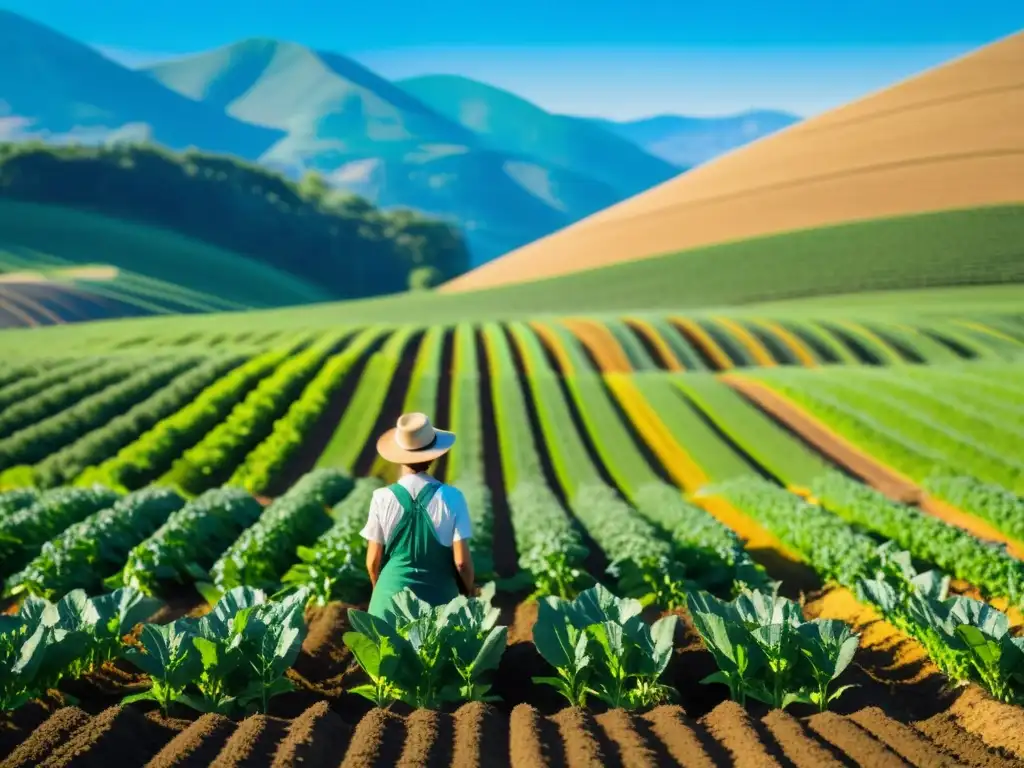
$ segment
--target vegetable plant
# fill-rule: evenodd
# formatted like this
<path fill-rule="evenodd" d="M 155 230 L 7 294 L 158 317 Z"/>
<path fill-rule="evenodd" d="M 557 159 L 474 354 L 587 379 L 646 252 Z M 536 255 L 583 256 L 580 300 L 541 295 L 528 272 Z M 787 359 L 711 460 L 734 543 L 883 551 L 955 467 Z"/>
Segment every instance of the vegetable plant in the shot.
<path fill-rule="evenodd" d="M 278 587 L 282 577 L 294 560 L 297 547 L 314 541 L 331 527 L 330 507 L 340 501 L 352 490 L 353 480 L 346 475 L 334 469 L 318 469 L 306 474 L 282 496 L 266 508 L 256 522 L 244 531 L 224 552 L 210 570 L 215 587 L 221 594 L 237 586 L 248 585 L 262 589 L 274 589 Z"/>
<path fill-rule="evenodd" d="M 28 596 L 15 616 L 0 616 L 0 710 L 14 709 L 57 685 L 64 676 L 77 677 L 118 656 L 123 647 L 122 638 L 141 620 L 152 614 L 160 602 L 146 597 L 136 590 L 124 589 L 89 599 L 83 590 L 74 590 L 55 604 L 38 597 Z"/>
<path fill-rule="evenodd" d="M 908 553 L 896 550 L 890 543 L 879 548 L 874 578 L 862 579 L 858 584 L 858 594 L 862 599 L 875 605 L 889 621 L 922 643 L 929 655 L 946 675 L 958 682 L 977 681 L 996 698 L 1005 702 L 1024 701 L 1024 639 L 1010 634 L 1008 615 L 983 602 L 960 596 L 948 597 L 950 578 L 936 571 L 917 573 Z"/>
<path fill-rule="evenodd" d="M 150 537 L 132 549 L 123 570 L 107 581 L 108 585 L 123 584 L 134 587 L 148 594 L 155 594 L 168 584 L 186 584 L 209 579 L 208 570 L 216 560 L 246 528 L 258 519 L 263 510 L 259 503 L 243 489 L 226 487 L 208 491 L 172 514 L 164 524 Z"/>
<path fill-rule="evenodd" d="M 720 683 L 728 686 L 733 699 L 744 705 L 748 697 L 782 709 L 794 703 L 814 704 L 821 712 L 852 686 L 844 685 L 829 691 L 832 684 L 851 662 L 859 644 L 859 638 L 842 621 L 821 619 L 804 621 L 798 604 L 774 594 L 745 590 L 733 601 L 728 603 L 704 592 L 696 591 L 688 595 L 688 607 L 695 626 L 720 669 L 700 682 L 705 684 Z"/>
<path fill-rule="evenodd" d="M 157 701 L 165 713 L 173 702 L 201 711 L 230 715 L 259 711 L 266 713 L 270 698 L 294 688 L 285 675 L 297 656 L 306 633 L 304 608 L 309 596 L 305 590 L 300 590 L 280 601 L 269 601 L 262 591 L 239 586 L 225 594 L 209 614 L 200 618 L 184 618 L 167 625 L 145 625 L 140 636 L 141 648 L 129 648 L 126 657 L 151 677 L 153 684 L 149 691 L 127 697 L 123 703 L 145 700 Z"/>
<path fill-rule="evenodd" d="M 11 510 L 0 519 L 0 575 L 10 574 L 25 566 L 35 556 L 46 541 L 58 535 L 70 526 L 105 508 L 112 506 L 119 498 L 118 494 L 110 490 L 97 486 L 89 488 L 59 488 L 44 493 L 34 502 L 17 510 Z"/>
<path fill-rule="evenodd" d="M 167 488 L 149 487 L 125 497 L 111 506 L 98 512 L 71 526 L 58 536 L 44 544 L 39 554 L 20 572 L 9 578 L 7 586 L 11 594 L 25 593 L 50 598 L 63 595 L 75 588 L 99 591 L 105 578 L 121 566 L 131 549 L 157 530 L 173 512 L 184 504 L 184 499 Z"/>
<path fill-rule="evenodd" d="M 677 617 L 669 614 L 648 627 L 641 617 L 642 605 L 639 600 L 617 597 L 599 584 L 584 591 L 573 602 L 549 596 L 538 603 L 538 617 L 534 630 L 534 642 L 539 653 L 556 670 L 556 676 L 534 678 L 535 682 L 552 686 L 574 706 L 586 706 L 587 696 L 594 695 L 611 707 L 633 709 L 652 706 L 664 700 L 674 691 L 659 681 L 671 657 Z"/>
<path fill-rule="evenodd" d="M 507 627 L 496 625 L 500 612 L 490 604 L 496 588 L 493 582 L 483 588 L 479 597 L 460 596 L 444 606 L 433 607 L 418 598 L 408 589 L 396 594 L 383 618 L 350 608 L 349 617 L 353 630 L 344 634 L 343 640 L 371 681 L 351 689 L 381 708 L 394 701 L 402 701 L 416 707 L 433 709 L 445 702 L 466 701 L 492 701 L 490 675 L 498 666 L 507 641 Z"/>
<path fill-rule="evenodd" d="M 350 603 L 365 600 L 372 588 L 364 564 L 366 545 L 360 533 L 365 521 L 373 492 L 383 486 L 382 480 L 370 477 L 357 479 L 353 491 L 333 509 L 334 524 L 310 546 L 298 546 L 296 552 L 300 562 L 290 567 L 281 580 L 288 587 L 306 587 L 311 591 L 312 599 L 318 605 L 325 605 L 332 600 L 342 600 Z"/>

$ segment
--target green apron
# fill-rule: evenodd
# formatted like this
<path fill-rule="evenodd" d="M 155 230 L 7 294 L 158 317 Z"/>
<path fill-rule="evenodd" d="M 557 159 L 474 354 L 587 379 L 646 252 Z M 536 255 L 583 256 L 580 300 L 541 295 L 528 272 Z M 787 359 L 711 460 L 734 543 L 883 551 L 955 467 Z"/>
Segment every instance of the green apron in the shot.
<path fill-rule="evenodd" d="M 389 486 L 404 511 L 389 541 L 385 544 L 382 569 L 372 595 L 368 611 L 372 615 L 382 618 L 390 605 L 393 596 L 408 586 L 417 597 L 433 606 L 444 605 L 460 595 L 455 577 L 452 549 L 443 545 L 438 539 L 434 525 L 426 508 L 440 486 L 434 482 L 424 487 L 414 499 L 400 483 Z"/>

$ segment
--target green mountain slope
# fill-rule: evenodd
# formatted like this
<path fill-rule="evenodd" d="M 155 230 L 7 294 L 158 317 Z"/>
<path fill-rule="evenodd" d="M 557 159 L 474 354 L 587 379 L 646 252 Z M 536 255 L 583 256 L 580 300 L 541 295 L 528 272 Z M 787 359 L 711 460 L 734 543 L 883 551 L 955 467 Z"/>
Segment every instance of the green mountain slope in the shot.
<path fill-rule="evenodd" d="M 640 149 L 633 143 L 588 120 L 553 114 L 507 91 L 465 77 L 449 75 L 433 75 L 400 80 L 397 84 L 425 104 L 471 131 L 496 150 L 533 157 L 548 164 L 598 179 L 624 196 L 629 196 L 677 175 L 681 169 Z"/>
<path fill-rule="evenodd" d="M 148 67 L 145 72 L 165 86 L 235 118 L 287 133 L 260 157 L 261 163 L 295 176 L 314 169 L 334 185 L 365 196 L 375 204 L 387 207 L 409 207 L 453 222 L 464 232 L 475 265 L 557 230 L 675 174 L 678 170 L 595 126 L 553 116 L 509 94 L 500 102 L 501 120 L 517 120 L 520 139 L 491 130 L 489 135 L 445 113 L 444 80 L 431 86 L 431 102 L 426 103 L 405 87 L 396 86 L 346 57 L 273 40 L 255 39 Z M 456 100 L 469 82 L 455 79 Z"/>
<path fill-rule="evenodd" d="M 197 145 L 209 151 L 229 152 L 251 160 L 259 156 L 282 134 L 278 131 L 233 120 L 221 111 L 186 98 L 155 83 L 151 78 L 115 63 L 93 49 L 44 26 L 0 8 L 0 99 L 4 120 L 0 130 L 0 138 L 38 137 L 91 143 L 116 138 L 151 139 L 178 150 Z"/>

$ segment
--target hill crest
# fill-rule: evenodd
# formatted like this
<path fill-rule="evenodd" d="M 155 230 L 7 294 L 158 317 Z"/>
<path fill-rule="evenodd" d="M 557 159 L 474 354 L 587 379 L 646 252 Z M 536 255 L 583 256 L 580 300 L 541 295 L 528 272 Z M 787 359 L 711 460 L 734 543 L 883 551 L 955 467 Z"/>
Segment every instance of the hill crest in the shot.
<path fill-rule="evenodd" d="M 446 284 L 442 291 L 472 290 L 539 279 L 726 242 L 853 221 L 1024 201 L 1024 86 L 1019 73 L 1024 70 L 1024 33 L 1020 33 L 742 148 L 574 224 Z"/>

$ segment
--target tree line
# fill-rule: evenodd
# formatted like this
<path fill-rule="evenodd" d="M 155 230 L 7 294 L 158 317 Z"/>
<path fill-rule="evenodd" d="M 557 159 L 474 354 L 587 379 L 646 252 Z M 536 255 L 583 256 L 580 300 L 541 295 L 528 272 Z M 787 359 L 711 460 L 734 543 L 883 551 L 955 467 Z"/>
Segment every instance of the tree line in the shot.
<path fill-rule="evenodd" d="M 296 183 L 274 172 L 236 158 L 189 150 L 179 154 L 147 143 L 103 146 L 49 145 L 38 142 L 0 143 L 0 197 L 22 201 L 61 205 L 165 228 L 251 257 L 320 286 L 340 299 L 362 297 L 431 286 L 468 270 L 469 255 L 460 233 L 451 225 L 408 210 L 381 211 L 361 197 L 332 189 L 322 177 L 311 173 Z"/>

